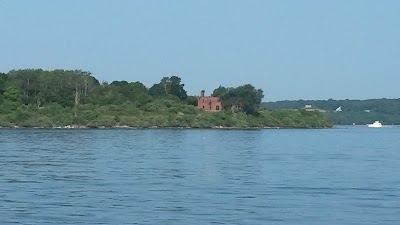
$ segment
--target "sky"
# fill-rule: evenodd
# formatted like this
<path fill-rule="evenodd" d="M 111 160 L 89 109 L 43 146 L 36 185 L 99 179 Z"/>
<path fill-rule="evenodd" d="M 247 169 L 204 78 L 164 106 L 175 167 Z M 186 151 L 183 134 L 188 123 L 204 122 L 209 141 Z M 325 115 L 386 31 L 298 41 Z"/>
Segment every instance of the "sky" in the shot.
<path fill-rule="evenodd" d="M 396 0 L 301 0 L 240 0 L 200 0 L 196 1 L 178 0 L 98 0 L 94 1 L 86 0 L 0 0 L 0 73 L 15 69 L 36 68 L 49 69 L 80 69 L 91 72 L 99 81 L 125 80 L 130 82 L 139 81 L 149 87 L 165 76 L 180 76 L 189 95 L 198 95 L 202 88 L 209 94 L 220 85 L 228 87 L 250 83 L 264 91 L 264 101 L 295 100 L 396 98 L 400 98 L 399 84 L 400 80 L 400 1 Z"/>

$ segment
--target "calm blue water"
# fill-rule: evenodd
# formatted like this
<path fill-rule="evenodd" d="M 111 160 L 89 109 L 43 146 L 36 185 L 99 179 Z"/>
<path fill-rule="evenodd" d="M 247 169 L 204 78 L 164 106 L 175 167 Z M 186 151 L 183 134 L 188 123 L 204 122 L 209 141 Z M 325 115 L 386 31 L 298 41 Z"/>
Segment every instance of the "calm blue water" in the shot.
<path fill-rule="evenodd" d="M 380 129 L 345 127 L 324 130 L 270 130 L 248 131 L 198 130 L 0 130 L 0 224 L 308 224 L 400 224 L 400 128 L 384 128 Z"/>

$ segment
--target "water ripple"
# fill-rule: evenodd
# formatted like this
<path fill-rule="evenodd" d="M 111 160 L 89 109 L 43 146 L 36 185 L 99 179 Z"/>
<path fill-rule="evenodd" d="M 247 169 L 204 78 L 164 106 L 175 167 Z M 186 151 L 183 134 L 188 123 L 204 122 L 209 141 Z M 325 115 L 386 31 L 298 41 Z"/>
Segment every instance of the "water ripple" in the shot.
<path fill-rule="evenodd" d="M 400 220 L 400 179 L 397 175 L 400 159 L 400 154 L 398 150 L 400 129 L 389 129 L 378 132 L 360 129 L 233 131 L 207 130 L 0 130 L 0 224 L 329 224 L 397 224 Z"/>

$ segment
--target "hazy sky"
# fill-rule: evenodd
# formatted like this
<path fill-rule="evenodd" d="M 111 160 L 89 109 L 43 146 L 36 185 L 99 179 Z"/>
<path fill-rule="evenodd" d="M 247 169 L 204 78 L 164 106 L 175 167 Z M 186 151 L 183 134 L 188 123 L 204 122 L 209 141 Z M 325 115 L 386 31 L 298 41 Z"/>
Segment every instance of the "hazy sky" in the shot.
<path fill-rule="evenodd" d="M 273 1 L 263 0 L 190 0 L 144 0 L 138 1 L 124 0 L 66 0 L 62 1 L 46 0 L 0 0 L 0 71 L 7 72 L 12 69 L 32 68 L 55 69 L 77 69 L 88 70 L 101 81 L 125 80 L 130 81 L 140 81 L 149 87 L 165 76 L 177 75 L 181 77 L 189 94 L 197 94 L 203 88 L 209 93 L 219 85 L 232 86 L 249 83 L 264 90 L 266 101 L 301 99 L 335 99 L 400 98 L 400 0 L 352 0 L 277 0 Z"/>

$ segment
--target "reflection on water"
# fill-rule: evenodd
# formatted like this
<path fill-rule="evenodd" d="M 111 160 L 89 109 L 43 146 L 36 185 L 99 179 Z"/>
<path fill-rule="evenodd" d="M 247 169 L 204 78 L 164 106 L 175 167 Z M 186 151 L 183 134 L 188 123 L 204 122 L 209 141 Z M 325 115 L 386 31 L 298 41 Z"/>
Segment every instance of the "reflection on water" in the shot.
<path fill-rule="evenodd" d="M 384 129 L 376 130 L 349 127 L 325 130 L 268 130 L 236 131 L 208 130 L 0 130 L 0 224 L 208 224 L 397 224 L 400 220 L 400 178 L 397 174 L 400 168 L 399 136 L 400 129 Z"/>

